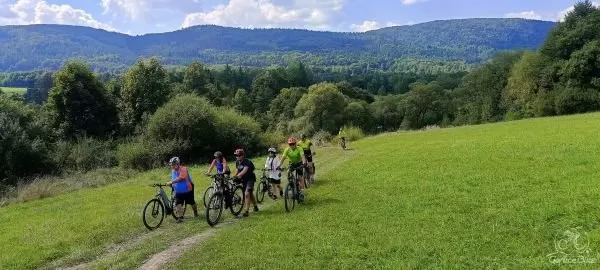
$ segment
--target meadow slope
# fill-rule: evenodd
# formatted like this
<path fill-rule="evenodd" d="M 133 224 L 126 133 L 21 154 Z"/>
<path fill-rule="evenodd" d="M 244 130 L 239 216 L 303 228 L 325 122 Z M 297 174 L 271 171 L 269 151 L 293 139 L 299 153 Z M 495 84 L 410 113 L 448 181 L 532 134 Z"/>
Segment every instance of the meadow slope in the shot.
<path fill-rule="evenodd" d="M 322 176 L 316 189 L 310 190 L 308 204 L 299 206 L 293 214 L 283 215 L 279 209 L 273 209 L 226 230 L 184 255 L 171 269 L 415 269 L 505 269 L 555 268 L 565 266 L 552 263 L 548 256 L 556 252 L 555 241 L 563 239 L 565 230 L 580 227 L 581 243 L 589 239 L 589 259 L 600 259 L 600 191 L 597 178 L 600 167 L 599 113 L 574 116 L 537 119 L 458 128 L 383 135 L 366 139 L 352 145 L 353 156 L 336 169 Z M 574 251 L 567 240 L 566 251 Z"/>
<path fill-rule="evenodd" d="M 538 119 L 447 129 L 389 134 L 368 138 L 351 144 L 348 152 L 333 148 L 318 149 L 316 158 L 319 174 L 317 185 L 307 191 L 307 202 L 292 213 L 284 213 L 282 201 L 275 202 L 257 214 L 218 230 L 216 234 L 190 249 L 168 267 L 174 269 L 390 269 L 423 268 L 452 269 L 461 268 L 490 269 L 556 268 L 562 266 L 551 263 L 548 255 L 556 252 L 555 241 L 562 239 L 565 230 L 578 227 L 583 239 L 590 242 L 588 258 L 600 258 L 600 193 L 596 179 L 600 166 L 599 113 L 583 115 Z M 0 269 L 25 269 L 50 268 L 87 263 L 85 269 L 132 269 L 182 239 L 210 230 L 203 219 L 176 224 L 170 219 L 156 232 L 147 232 L 141 223 L 140 212 L 145 202 L 153 196 L 153 189 L 146 184 L 165 180 L 169 173 L 166 168 L 141 174 L 128 181 L 103 187 L 78 191 L 50 198 L 0 208 L 3 225 L 0 231 Z M 200 198 L 208 180 L 200 174 L 206 169 L 203 165 L 192 170 L 198 186 L 196 197 Z M 256 164 L 262 165 L 263 160 L 257 159 Z"/>

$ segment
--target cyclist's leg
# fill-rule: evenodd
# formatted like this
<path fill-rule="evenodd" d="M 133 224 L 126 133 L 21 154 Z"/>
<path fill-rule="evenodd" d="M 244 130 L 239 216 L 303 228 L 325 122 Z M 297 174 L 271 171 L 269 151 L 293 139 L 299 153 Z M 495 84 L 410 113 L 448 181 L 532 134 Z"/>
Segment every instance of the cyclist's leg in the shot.
<path fill-rule="evenodd" d="M 197 205 L 195 201 L 194 189 L 191 190 L 193 191 L 188 192 L 188 195 L 186 199 L 187 199 L 186 203 L 192 207 L 194 213 L 194 217 L 198 217 L 199 216 L 198 211 Z"/>
<path fill-rule="evenodd" d="M 189 193 L 189 200 L 187 203 L 189 206 L 190 204 L 192 208 L 194 213 L 194 216 L 197 217 L 199 216 L 198 211 L 197 205 L 195 201 L 195 188 L 193 182 L 192 185 L 192 189 Z"/>
<path fill-rule="evenodd" d="M 298 179 L 299 181 L 300 191 L 303 192 L 305 187 L 304 185 L 304 181 L 303 168 L 301 167 L 300 166 L 297 170 Z"/>
<path fill-rule="evenodd" d="M 176 193 L 175 196 L 175 209 L 174 209 L 176 218 L 177 217 L 178 222 L 183 220 L 183 210 L 184 212 L 183 206 L 186 200 L 186 197 L 187 193 L 182 194 L 180 193 Z"/>
<path fill-rule="evenodd" d="M 280 194 L 281 188 L 280 186 L 281 180 L 272 179 L 272 178 L 268 180 L 270 181 L 272 188 L 273 186 L 273 194 L 274 198 L 277 198 L 277 194 Z"/>

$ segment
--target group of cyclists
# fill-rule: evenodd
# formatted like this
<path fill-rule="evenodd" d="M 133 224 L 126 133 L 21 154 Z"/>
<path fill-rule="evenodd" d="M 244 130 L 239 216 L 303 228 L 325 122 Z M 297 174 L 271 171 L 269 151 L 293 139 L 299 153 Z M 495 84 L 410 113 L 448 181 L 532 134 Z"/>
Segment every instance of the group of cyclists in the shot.
<path fill-rule="evenodd" d="M 305 198 L 305 191 L 304 178 L 314 179 L 315 169 L 312 156 L 316 154 L 313 150 L 313 144 L 304 133 L 299 140 L 291 136 L 287 141 L 287 146 L 280 157 L 276 148 L 273 147 L 268 149 L 268 156 L 265 163 L 264 168 L 267 172 L 268 181 L 274 192 L 270 195 L 272 199 L 277 200 L 277 195 L 283 198 L 283 191 L 281 187 L 282 170 L 282 166 L 286 160 L 288 160 L 290 170 L 295 170 L 299 178 L 300 192 L 300 198 Z M 177 222 L 183 222 L 184 204 L 191 205 L 194 213 L 194 217 L 198 217 L 197 205 L 194 196 L 194 184 L 187 167 L 181 165 L 181 160 L 177 157 L 173 157 L 169 161 L 172 171 L 172 180 L 165 184 L 173 187 L 175 194 L 175 210 Z M 253 195 L 253 192 L 256 181 L 255 166 L 251 160 L 246 158 L 244 149 L 239 148 L 234 153 L 236 161 L 233 176 L 234 181 L 242 183 L 245 194 L 245 198 L 242 217 L 248 217 L 251 203 L 255 212 L 259 211 L 257 203 Z M 218 174 L 223 174 L 231 177 L 232 172 L 226 159 L 222 152 L 217 151 L 205 174 L 208 175 L 216 168 Z M 304 175 L 304 167 L 308 168 L 308 175 Z"/>

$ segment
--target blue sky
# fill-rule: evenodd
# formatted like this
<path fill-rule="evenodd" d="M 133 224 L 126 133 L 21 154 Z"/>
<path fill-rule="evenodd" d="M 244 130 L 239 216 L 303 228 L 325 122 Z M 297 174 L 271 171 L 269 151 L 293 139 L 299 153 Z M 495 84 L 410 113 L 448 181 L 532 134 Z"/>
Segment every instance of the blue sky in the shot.
<path fill-rule="evenodd" d="M 388 26 L 411 24 L 441 19 L 484 17 L 517 17 L 556 21 L 570 7 L 577 1 L 573 0 L 372 0 L 0 0 L 0 25 L 50 23 L 82 25 L 133 34 L 171 31 L 194 25 L 205 24 L 212 24 L 241 27 L 273 27 L 300 28 L 335 31 L 366 31 Z"/>

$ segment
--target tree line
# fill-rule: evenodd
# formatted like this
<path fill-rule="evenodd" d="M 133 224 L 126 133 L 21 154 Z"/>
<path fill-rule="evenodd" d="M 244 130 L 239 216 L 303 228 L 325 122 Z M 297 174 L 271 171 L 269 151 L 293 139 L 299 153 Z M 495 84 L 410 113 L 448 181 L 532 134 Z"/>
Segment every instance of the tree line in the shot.
<path fill-rule="evenodd" d="M 402 129 L 419 129 L 430 125 L 445 126 L 475 124 L 540 116 L 557 115 L 594 111 L 600 108 L 600 31 L 600 11 L 587 0 L 579 3 L 553 31 L 538 51 L 499 52 L 492 60 L 469 72 L 424 74 L 372 71 L 359 75 L 331 72 L 316 72 L 299 61 L 293 61 L 289 65 L 258 69 L 224 66 L 217 69 L 196 61 L 184 68 L 166 68 L 157 58 L 141 59 L 126 72 L 117 76 L 94 74 L 84 62 L 70 62 L 55 73 L 43 72 L 38 74 L 29 94 L 22 96 L 0 94 L 0 159 L 0 178 L 4 185 L 14 185 L 19 178 L 41 173 L 59 173 L 65 170 L 87 170 L 118 165 L 129 168 L 146 169 L 161 165 L 166 157 L 177 154 L 191 161 L 207 158 L 216 148 L 228 153 L 236 147 L 244 147 L 255 153 L 266 147 L 280 143 L 289 135 L 296 135 L 302 132 L 321 138 L 331 137 L 342 126 L 356 127 L 369 134 Z"/>

